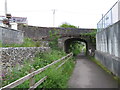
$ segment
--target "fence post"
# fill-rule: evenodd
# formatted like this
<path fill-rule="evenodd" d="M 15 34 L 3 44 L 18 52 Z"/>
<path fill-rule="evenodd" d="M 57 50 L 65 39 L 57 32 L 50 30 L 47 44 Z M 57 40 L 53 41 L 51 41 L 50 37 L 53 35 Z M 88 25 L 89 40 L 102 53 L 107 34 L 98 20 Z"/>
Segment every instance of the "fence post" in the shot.
<path fill-rule="evenodd" d="M 34 85 L 35 83 L 34 75 L 31 79 L 30 77 L 29 84 L 30 87 Z M 34 70 L 34 68 L 31 68 L 30 72 L 31 74 Z"/>

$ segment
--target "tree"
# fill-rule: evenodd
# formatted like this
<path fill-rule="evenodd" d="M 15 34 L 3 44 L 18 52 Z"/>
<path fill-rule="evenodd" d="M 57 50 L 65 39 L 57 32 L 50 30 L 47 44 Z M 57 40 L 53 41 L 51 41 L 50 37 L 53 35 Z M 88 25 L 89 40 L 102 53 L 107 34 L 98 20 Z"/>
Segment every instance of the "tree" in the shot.
<path fill-rule="evenodd" d="M 58 27 L 70 28 L 78 28 L 75 26 L 67 23 L 64 23 Z"/>

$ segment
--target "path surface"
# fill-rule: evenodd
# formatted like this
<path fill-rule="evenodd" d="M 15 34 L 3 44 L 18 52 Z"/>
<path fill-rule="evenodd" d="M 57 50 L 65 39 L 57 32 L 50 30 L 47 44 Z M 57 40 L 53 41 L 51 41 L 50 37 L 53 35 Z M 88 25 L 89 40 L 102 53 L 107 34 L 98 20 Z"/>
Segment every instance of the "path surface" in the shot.
<path fill-rule="evenodd" d="M 103 70 L 97 65 L 93 62 L 87 59 L 84 55 L 85 54 L 80 54 L 82 55 L 78 55 L 77 58 L 76 65 L 70 80 L 69 81 L 69 88 L 118 88 L 118 84 L 116 80 L 113 79 L 111 75 L 110 75 L 106 72 Z"/>

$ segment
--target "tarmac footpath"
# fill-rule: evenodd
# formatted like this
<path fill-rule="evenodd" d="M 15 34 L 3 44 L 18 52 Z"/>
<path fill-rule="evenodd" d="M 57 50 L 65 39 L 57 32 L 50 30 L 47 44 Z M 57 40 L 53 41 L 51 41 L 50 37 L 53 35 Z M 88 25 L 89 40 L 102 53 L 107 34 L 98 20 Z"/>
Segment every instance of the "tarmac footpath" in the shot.
<path fill-rule="evenodd" d="M 118 83 L 117 81 L 113 79 L 112 75 L 111 75 L 106 72 L 96 64 L 87 58 L 84 54 L 81 54 L 77 56 L 76 64 L 72 75 L 68 83 L 69 88 L 118 88 Z"/>

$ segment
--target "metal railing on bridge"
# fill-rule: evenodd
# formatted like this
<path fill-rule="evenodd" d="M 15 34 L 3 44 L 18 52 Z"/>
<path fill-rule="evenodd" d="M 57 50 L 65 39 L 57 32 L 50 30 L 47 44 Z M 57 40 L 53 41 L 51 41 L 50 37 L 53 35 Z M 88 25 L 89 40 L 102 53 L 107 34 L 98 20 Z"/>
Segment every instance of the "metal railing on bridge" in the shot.
<path fill-rule="evenodd" d="M 102 15 L 102 19 L 97 23 L 97 30 L 98 32 L 105 28 L 106 28 L 111 25 L 112 25 L 120 20 L 120 14 L 119 16 L 120 12 L 120 8 L 119 10 L 120 6 L 120 0 L 118 0 L 107 13 L 103 16 Z"/>

